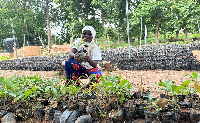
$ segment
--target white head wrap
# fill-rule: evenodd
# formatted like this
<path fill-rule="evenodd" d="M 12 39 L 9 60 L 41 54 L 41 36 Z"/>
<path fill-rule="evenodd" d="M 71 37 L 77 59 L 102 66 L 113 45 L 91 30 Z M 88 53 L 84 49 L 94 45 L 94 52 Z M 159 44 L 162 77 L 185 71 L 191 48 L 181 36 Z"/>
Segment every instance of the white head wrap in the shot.
<path fill-rule="evenodd" d="M 82 30 L 82 34 L 84 30 L 90 30 L 92 34 L 93 38 L 91 39 L 94 40 L 96 35 L 96 32 L 92 26 L 85 26 Z"/>
<path fill-rule="evenodd" d="M 92 34 L 93 37 L 91 42 L 89 43 L 89 47 L 85 48 L 87 47 L 84 48 L 87 49 L 88 53 L 88 54 L 92 59 L 93 55 L 94 45 L 95 44 L 94 41 L 96 34 L 96 32 L 92 26 L 85 26 L 82 30 L 82 34 L 84 31 L 85 30 L 90 30 Z"/>

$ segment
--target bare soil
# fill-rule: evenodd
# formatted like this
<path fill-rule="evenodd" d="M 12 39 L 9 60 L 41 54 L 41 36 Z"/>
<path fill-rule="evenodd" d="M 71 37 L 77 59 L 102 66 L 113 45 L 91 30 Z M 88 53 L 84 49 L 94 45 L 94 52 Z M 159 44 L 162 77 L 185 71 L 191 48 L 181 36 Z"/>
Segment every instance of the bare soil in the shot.
<path fill-rule="evenodd" d="M 159 97 L 161 90 L 158 89 L 158 82 L 161 80 L 169 80 L 170 82 L 175 81 L 175 83 L 179 85 L 183 83 L 185 81 L 189 79 L 191 80 L 191 78 L 187 75 L 185 74 L 192 74 L 190 73 L 195 72 L 199 75 L 200 75 L 200 71 L 183 71 L 165 70 L 149 70 L 145 71 L 143 70 L 139 71 L 129 70 L 118 70 L 116 71 L 111 71 L 113 72 L 106 71 L 102 71 L 102 73 L 104 77 L 108 75 L 122 76 L 122 79 L 125 79 L 133 83 L 134 91 L 137 91 L 141 89 L 148 90 L 150 90 L 152 95 L 155 97 Z M 53 78 L 58 77 L 58 71 L 26 71 L 18 70 L 20 71 L 8 70 L 0 70 L 1 76 L 9 78 L 13 76 L 14 75 L 23 76 L 21 75 L 29 76 L 33 76 L 37 75 L 41 77 L 53 79 Z M 87 79 L 82 79 L 81 81 L 84 83 L 88 83 L 90 81 Z M 61 84 L 63 84 L 66 82 L 62 81 Z"/>

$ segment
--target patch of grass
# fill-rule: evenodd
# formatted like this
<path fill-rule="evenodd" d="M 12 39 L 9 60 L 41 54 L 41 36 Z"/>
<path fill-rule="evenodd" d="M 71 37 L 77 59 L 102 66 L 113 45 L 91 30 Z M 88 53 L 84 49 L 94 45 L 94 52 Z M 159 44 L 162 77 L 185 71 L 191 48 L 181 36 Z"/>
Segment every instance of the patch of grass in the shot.
<path fill-rule="evenodd" d="M 185 36 L 184 32 L 180 32 L 178 36 L 178 39 L 174 41 L 170 41 L 168 40 L 172 38 L 170 37 L 173 37 L 175 38 L 175 35 L 176 37 L 175 33 L 167 33 L 166 36 L 166 41 L 164 41 L 164 35 L 160 34 L 158 38 L 159 40 L 159 44 L 169 44 L 173 43 L 186 44 L 190 43 L 191 39 L 191 38 L 198 37 L 196 38 L 200 39 L 200 33 L 196 34 L 194 34 L 188 33 L 187 38 L 185 42 L 183 41 L 185 37 Z M 116 40 L 112 40 L 110 39 L 109 43 L 108 41 L 108 46 L 106 40 L 108 39 L 104 39 L 101 43 L 102 47 L 99 48 L 102 49 L 107 49 L 111 48 L 111 49 L 115 48 L 124 47 L 128 47 L 128 45 L 127 41 L 123 41 L 118 44 Z M 155 44 L 155 37 L 147 37 L 147 39 L 146 44 L 148 45 Z M 131 46 L 138 46 L 140 45 L 140 41 L 138 38 L 138 40 L 131 42 L 130 43 Z M 141 45 L 145 45 L 145 40 L 143 40 L 145 39 L 141 40 Z"/>
<path fill-rule="evenodd" d="M 111 48 L 111 49 L 120 47 L 124 47 L 128 46 L 128 43 L 124 42 L 122 42 L 119 44 L 118 44 L 114 42 L 109 41 L 111 42 L 108 43 L 110 44 L 99 48 L 102 49 L 107 49 Z M 110 45 L 110 46 L 109 47 L 109 45 Z"/>
<path fill-rule="evenodd" d="M 189 44 L 190 42 L 191 41 L 187 41 L 183 42 L 185 41 L 181 41 L 177 43 L 182 44 Z"/>
<path fill-rule="evenodd" d="M 200 34 L 192 34 L 193 39 L 195 37 L 200 38 Z"/>
<path fill-rule="evenodd" d="M 8 56 L 1 56 L 0 59 L 0 61 L 6 61 L 12 59 Z"/>

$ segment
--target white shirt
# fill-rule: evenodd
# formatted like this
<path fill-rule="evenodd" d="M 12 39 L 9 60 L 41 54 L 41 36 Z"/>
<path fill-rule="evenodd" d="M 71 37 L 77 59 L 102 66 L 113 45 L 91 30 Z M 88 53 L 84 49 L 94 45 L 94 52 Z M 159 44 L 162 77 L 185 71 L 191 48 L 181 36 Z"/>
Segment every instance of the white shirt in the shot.
<path fill-rule="evenodd" d="M 98 45 L 94 44 L 94 48 L 93 53 L 92 60 L 102 60 L 101 53 L 99 48 Z M 79 46 L 79 44 L 82 39 L 80 38 L 78 38 L 78 39 L 74 41 L 70 48 L 74 48 L 78 50 L 78 51 L 83 50 L 83 47 Z M 87 62 L 82 62 L 81 65 L 82 66 L 86 68 L 87 69 L 89 69 L 94 68 Z M 99 63 L 98 62 L 97 67 L 100 69 Z"/>

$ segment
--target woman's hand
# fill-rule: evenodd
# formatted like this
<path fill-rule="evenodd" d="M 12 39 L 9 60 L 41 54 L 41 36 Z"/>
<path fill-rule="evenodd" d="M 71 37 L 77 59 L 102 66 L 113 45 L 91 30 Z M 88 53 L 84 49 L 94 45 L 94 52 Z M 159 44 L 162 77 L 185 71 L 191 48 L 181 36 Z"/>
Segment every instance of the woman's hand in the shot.
<path fill-rule="evenodd" d="M 90 56 L 86 55 L 84 58 L 84 61 L 89 63 L 92 67 L 97 67 L 98 61 L 94 60 L 92 60 Z"/>
<path fill-rule="evenodd" d="M 83 59 L 82 60 L 79 54 L 75 54 L 74 59 L 79 63 L 81 63 Z"/>
<path fill-rule="evenodd" d="M 69 57 L 73 59 L 74 59 L 75 55 L 77 51 L 75 48 L 72 48 L 69 54 Z"/>
<path fill-rule="evenodd" d="M 90 56 L 86 55 L 83 60 L 83 61 L 88 62 L 92 61 L 91 60 Z"/>

